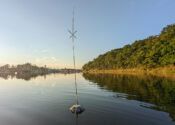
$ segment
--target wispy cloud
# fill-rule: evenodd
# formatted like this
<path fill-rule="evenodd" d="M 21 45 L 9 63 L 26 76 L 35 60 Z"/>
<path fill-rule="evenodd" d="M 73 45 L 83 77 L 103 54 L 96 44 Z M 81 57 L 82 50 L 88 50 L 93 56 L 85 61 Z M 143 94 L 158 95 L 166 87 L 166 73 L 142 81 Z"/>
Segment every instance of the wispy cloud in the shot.
<path fill-rule="evenodd" d="M 60 68 L 69 67 L 67 68 L 73 67 L 71 65 L 67 64 L 66 63 L 59 60 L 55 57 L 51 56 L 53 57 L 45 57 L 37 58 L 35 61 L 36 64 L 42 66 L 47 65 L 48 67 L 55 68 Z"/>
<path fill-rule="evenodd" d="M 47 49 L 36 49 L 35 48 L 34 53 L 41 54 L 45 54 L 51 52 Z"/>
<path fill-rule="evenodd" d="M 44 49 L 39 52 L 44 53 L 48 53 L 49 51 L 50 50 Z"/>

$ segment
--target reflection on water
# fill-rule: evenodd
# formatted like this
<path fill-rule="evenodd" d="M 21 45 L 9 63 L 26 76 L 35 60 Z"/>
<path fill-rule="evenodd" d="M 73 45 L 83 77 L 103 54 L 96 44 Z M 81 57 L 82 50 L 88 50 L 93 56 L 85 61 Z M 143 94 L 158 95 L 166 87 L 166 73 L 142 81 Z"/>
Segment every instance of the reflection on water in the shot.
<path fill-rule="evenodd" d="M 175 93 L 174 95 L 175 82 L 164 79 L 141 77 L 110 75 L 94 75 L 84 74 L 84 78 L 81 74 L 77 74 L 78 82 L 77 80 L 78 85 L 79 101 L 82 106 L 86 107 L 86 111 L 77 116 L 71 113 L 68 109 L 75 103 L 75 97 L 74 74 L 53 74 L 42 76 L 32 77 L 28 74 L 23 77 L 15 76 L 13 77 L 9 76 L 4 78 L 0 77 L 0 124 L 5 125 L 78 125 L 147 125 L 175 125 L 175 121 L 173 123 L 175 107 L 174 103 Z"/>
<path fill-rule="evenodd" d="M 36 77 L 40 77 L 43 76 L 46 80 L 47 75 L 54 74 L 62 74 L 66 75 L 69 74 L 73 74 L 71 73 L 49 73 L 37 74 L 27 73 L 15 74 L 1 73 L 0 74 L 0 78 L 6 79 L 6 80 L 10 79 L 14 79 L 14 78 L 18 79 L 22 79 L 28 81 L 32 79 L 35 79 Z"/>
<path fill-rule="evenodd" d="M 39 76 L 44 76 L 46 79 L 46 76 L 49 74 L 43 74 L 45 73 L 41 74 L 34 74 L 30 73 L 16 74 L 12 74 L 4 73 L 0 73 L 0 77 L 7 80 L 10 79 L 17 78 L 18 79 L 22 79 L 28 81 L 33 78 L 35 78 Z"/>
<path fill-rule="evenodd" d="M 123 75 L 95 74 L 83 74 L 84 78 L 92 82 L 97 83 L 100 88 L 106 89 L 115 92 L 123 93 L 128 94 L 124 96 L 129 100 L 136 100 L 153 104 L 156 104 L 153 106 L 147 108 L 150 108 L 166 112 L 168 112 L 170 116 L 174 121 L 175 119 L 175 83 L 174 81 L 170 81 L 166 79 L 148 76 L 135 76 Z M 116 97 L 121 97 L 121 95 L 120 94 L 116 94 Z M 143 106 L 146 107 L 148 106 Z"/>

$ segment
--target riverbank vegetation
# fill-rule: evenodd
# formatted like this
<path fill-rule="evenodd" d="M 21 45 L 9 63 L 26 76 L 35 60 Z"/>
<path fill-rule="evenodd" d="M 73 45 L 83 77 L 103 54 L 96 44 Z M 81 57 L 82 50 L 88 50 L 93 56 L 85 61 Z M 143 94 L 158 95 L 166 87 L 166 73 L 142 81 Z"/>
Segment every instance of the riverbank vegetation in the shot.
<path fill-rule="evenodd" d="M 136 41 L 132 44 L 131 45 L 127 45 L 122 48 L 112 50 L 104 54 L 99 56 L 92 61 L 89 62 L 83 66 L 83 71 L 87 71 L 85 72 L 92 71 L 98 71 L 115 72 L 124 71 L 149 72 L 147 73 L 161 74 L 165 75 L 166 74 L 175 74 L 175 24 L 174 24 L 166 26 L 159 35 L 155 36 L 151 36 L 143 40 Z"/>
<path fill-rule="evenodd" d="M 16 66 L 11 65 L 13 66 L 11 66 L 8 64 L 5 65 L 0 67 L 0 73 L 15 74 L 13 73 L 21 74 L 28 73 L 35 74 L 39 74 L 52 73 L 56 73 L 60 71 L 57 69 L 53 69 L 45 67 L 47 66 L 43 67 L 39 67 L 35 65 L 29 64 L 31 63 L 27 63 L 25 64 L 18 65 Z"/>
<path fill-rule="evenodd" d="M 14 77 L 21 79 L 29 80 L 34 77 L 36 77 L 40 75 L 45 75 L 53 73 L 62 73 L 66 74 L 73 73 L 76 71 L 73 69 L 66 69 L 68 68 L 60 69 L 55 69 L 49 68 L 45 66 L 44 67 L 40 67 L 35 65 L 29 64 L 31 63 L 25 63 L 27 64 L 22 64 L 15 66 L 11 66 L 8 64 L 4 65 L 0 67 L 0 77 L 5 78 L 3 79 L 8 79 L 9 76 Z M 81 70 L 79 69 L 77 69 L 76 72 L 81 72 Z"/>
<path fill-rule="evenodd" d="M 169 79 L 175 81 L 175 66 L 171 65 L 162 67 L 146 68 L 133 68 L 117 69 L 101 70 L 97 70 L 99 69 L 84 71 L 84 73 L 99 74 L 97 73 L 104 74 L 121 74 L 136 75 L 150 75 L 155 76 L 168 78 Z"/>

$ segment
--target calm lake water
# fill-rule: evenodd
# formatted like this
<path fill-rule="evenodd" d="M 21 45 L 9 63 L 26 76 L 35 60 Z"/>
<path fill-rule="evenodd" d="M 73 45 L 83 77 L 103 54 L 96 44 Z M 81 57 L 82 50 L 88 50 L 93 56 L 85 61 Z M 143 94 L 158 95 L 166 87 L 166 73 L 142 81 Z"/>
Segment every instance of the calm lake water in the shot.
<path fill-rule="evenodd" d="M 171 81 L 166 79 L 153 77 L 141 76 L 113 75 L 102 75 L 78 74 L 78 90 L 79 102 L 86 110 L 81 114 L 77 116 L 69 111 L 69 109 L 75 102 L 75 96 L 74 75 L 54 74 L 44 76 L 39 76 L 35 78 L 25 77 L 24 79 L 21 77 L 16 78 L 6 77 L 0 77 L 0 125 L 175 125 L 175 81 Z"/>

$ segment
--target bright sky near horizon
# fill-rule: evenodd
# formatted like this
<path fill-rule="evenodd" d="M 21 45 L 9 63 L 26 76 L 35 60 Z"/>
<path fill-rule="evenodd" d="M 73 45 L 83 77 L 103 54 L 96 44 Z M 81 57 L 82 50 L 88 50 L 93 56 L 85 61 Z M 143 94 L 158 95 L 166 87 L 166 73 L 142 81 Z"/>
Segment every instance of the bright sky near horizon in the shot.
<path fill-rule="evenodd" d="M 175 23 L 175 0 L 0 0 L 0 65 L 7 64 L 22 64 L 28 62 L 42 66 L 46 64 L 48 66 L 54 68 L 72 67 L 73 63 L 72 58 L 72 45 L 71 40 L 69 37 L 68 29 L 71 29 L 72 8 L 75 7 L 75 28 L 78 30 L 75 48 L 77 67 L 80 68 L 83 64 L 104 53 L 112 49 L 120 48 L 127 44 L 131 44 L 136 40 L 140 40 L 152 35 L 158 35 L 166 25 Z"/>

